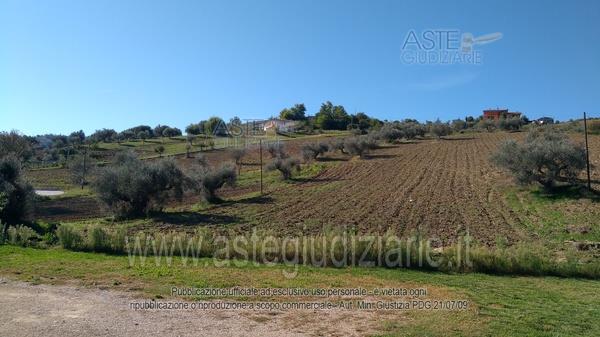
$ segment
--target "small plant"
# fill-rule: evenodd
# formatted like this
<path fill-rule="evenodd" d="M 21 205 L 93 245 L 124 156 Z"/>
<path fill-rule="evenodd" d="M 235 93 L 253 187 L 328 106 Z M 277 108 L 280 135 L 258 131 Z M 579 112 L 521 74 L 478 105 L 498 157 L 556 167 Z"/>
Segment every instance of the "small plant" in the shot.
<path fill-rule="evenodd" d="M 158 145 L 160 146 L 155 147 L 154 151 L 159 154 L 159 157 L 163 157 L 162 156 L 165 151 L 165 147 L 162 145 Z"/>
<path fill-rule="evenodd" d="M 187 143 L 189 144 L 186 144 L 186 158 L 191 158 L 190 152 L 191 154 L 192 147 L 191 143 Z"/>
<path fill-rule="evenodd" d="M 308 143 L 303 145 L 302 148 L 302 154 L 305 161 L 316 160 L 319 155 L 322 155 L 329 151 L 329 146 L 328 144 L 323 142 L 318 142 L 320 143 Z"/>
<path fill-rule="evenodd" d="M 284 180 L 288 180 L 292 178 L 293 173 L 300 170 L 300 166 L 299 161 L 295 158 L 286 158 L 276 157 L 272 162 L 268 164 L 266 168 L 268 171 L 272 171 L 276 170 L 280 172 Z"/>
<path fill-rule="evenodd" d="M 63 224 L 57 228 L 56 233 L 61 244 L 65 249 L 75 250 L 84 249 L 84 244 L 83 239 L 80 233 L 75 230 L 71 225 Z"/>
<path fill-rule="evenodd" d="M 10 244 L 17 245 L 25 247 L 34 247 L 38 246 L 38 242 L 41 241 L 41 237 L 32 229 L 28 227 L 22 225 L 18 225 L 15 227 L 8 227 L 8 240 Z"/>
<path fill-rule="evenodd" d="M 93 226 L 89 231 L 88 235 L 89 243 L 89 247 L 92 251 L 97 252 L 107 252 L 111 250 L 111 245 L 110 238 L 106 231 L 99 226 Z"/>
<path fill-rule="evenodd" d="M 238 175 L 241 174 L 242 162 L 243 159 L 246 154 L 246 149 L 244 148 L 236 148 L 232 149 L 231 154 L 232 160 L 233 158 L 238 169 Z"/>

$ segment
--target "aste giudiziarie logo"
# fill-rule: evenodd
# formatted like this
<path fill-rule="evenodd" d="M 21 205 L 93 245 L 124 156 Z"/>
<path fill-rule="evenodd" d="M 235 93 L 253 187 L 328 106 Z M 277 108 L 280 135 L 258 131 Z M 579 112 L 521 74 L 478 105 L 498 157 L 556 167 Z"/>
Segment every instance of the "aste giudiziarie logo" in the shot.
<path fill-rule="evenodd" d="M 482 51 L 477 46 L 494 42 L 502 38 L 503 34 L 498 32 L 477 36 L 468 32 L 462 32 L 457 29 L 430 29 L 420 32 L 410 29 L 405 38 L 402 47 L 402 62 L 406 64 L 481 64 L 483 59 Z"/>

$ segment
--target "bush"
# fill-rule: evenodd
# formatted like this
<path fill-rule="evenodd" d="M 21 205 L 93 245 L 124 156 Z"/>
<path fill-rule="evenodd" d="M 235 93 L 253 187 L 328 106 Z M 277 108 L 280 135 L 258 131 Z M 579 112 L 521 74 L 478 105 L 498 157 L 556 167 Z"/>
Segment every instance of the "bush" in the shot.
<path fill-rule="evenodd" d="M 127 217 L 145 215 L 152 211 L 160 211 L 168 198 L 180 198 L 183 193 L 185 178 L 183 173 L 172 160 L 167 160 L 151 163 L 139 160 L 130 152 L 117 155 L 112 165 L 101 170 L 94 182 L 93 187 L 101 201 L 118 217 Z"/>
<path fill-rule="evenodd" d="M 227 165 L 225 165 L 217 169 L 212 169 L 207 166 L 201 164 L 191 176 L 192 188 L 202 193 L 205 199 L 210 202 L 218 201 L 219 199 L 216 195 L 216 191 L 221 188 L 226 184 L 231 186 L 235 185 L 237 178 L 236 171 L 234 167 Z"/>
<path fill-rule="evenodd" d="M 294 158 L 286 158 L 276 157 L 272 162 L 268 164 L 266 168 L 268 171 L 272 171 L 276 170 L 280 172 L 284 180 L 288 180 L 291 179 L 294 171 L 300 171 L 300 165 L 298 160 Z"/>
<path fill-rule="evenodd" d="M 21 170 L 21 163 L 19 159 L 13 155 L 8 155 L 0 159 L 0 221 L 9 224 L 13 224 L 30 220 L 35 196 L 33 188 L 24 179 Z"/>
<path fill-rule="evenodd" d="M 318 142 L 320 143 L 307 143 L 302 146 L 302 154 L 305 161 L 315 160 L 320 155 L 322 155 L 329 151 L 329 146 L 328 144 L 323 142 Z"/>
<path fill-rule="evenodd" d="M 244 148 L 233 148 L 231 152 L 232 159 L 234 159 L 235 163 L 238 168 L 238 175 L 241 174 L 242 161 L 244 156 L 246 155 L 246 149 Z"/>
<path fill-rule="evenodd" d="M 75 230 L 72 225 L 61 224 L 57 229 L 56 233 L 63 248 L 72 250 L 76 250 L 83 249 L 85 244 L 82 237 L 80 233 Z"/>
<path fill-rule="evenodd" d="M 95 226 L 90 229 L 88 233 L 89 247 L 92 251 L 97 252 L 107 252 L 111 251 L 111 242 L 110 237 L 106 231 L 99 226 Z"/>
<path fill-rule="evenodd" d="M 547 190 L 551 190 L 557 181 L 563 181 L 571 183 L 575 183 L 579 174 L 586 167 L 585 149 L 580 145 L 576 145 L 568 139 L 567 135 L 552 129 L 538 128 L 530 131 L 524 143 L 520 144 L 512 139 L 501 144 L 499 150 L 490 158 L 494 164 L 509 171 L 514 177 L 518 183 L 524 185 L 536 182 L 541 184 Z"/>
<path fill-rule="evenodd" d="M 41 237 L 32 229 L 28 227 L 21 225 L 16 226 L 8 228 L 8 240 L 10 244 L 17 245 L 25 247 L 37 247 L 40 240 L 41 242 Z"/>

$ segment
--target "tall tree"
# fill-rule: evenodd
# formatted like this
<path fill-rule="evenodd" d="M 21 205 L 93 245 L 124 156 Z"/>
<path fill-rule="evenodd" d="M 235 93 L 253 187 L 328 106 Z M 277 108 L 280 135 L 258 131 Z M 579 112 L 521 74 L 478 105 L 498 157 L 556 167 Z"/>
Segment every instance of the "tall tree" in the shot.
<path fill-rule="evenodd" d="M 301 104 L 296 104 L 292 107 L 290 108 L 286 108 L 281 111 L 279 115 L 281 119 L 292 120 L 305 120 L 306 118 L 305 114 L 306 112 L 306 108 L 304 104 L 300 103 Z"/>
<path fill-rule="evenodd" d="M 320 128 L 324 130 L 346 130 L 350 122 L 350 117 L 345 110 L 343 106 L 340 105 L 334 106 L 329 100 L 321 105 L 319 112 L 315 116 L 315 125 Z"/>

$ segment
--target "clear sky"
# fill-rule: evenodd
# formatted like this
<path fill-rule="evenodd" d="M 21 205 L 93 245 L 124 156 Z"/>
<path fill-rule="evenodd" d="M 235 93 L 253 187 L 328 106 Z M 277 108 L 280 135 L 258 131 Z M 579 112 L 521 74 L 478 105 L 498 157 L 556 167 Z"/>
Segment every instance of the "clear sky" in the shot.
<path fill-rule="evenodd" d="M 85 1 L 37 0 L 0 0 L 0 130 L 17 129 L 27 134 L 64 133 L 82 129 L 88 133 L 103 127 L 120 130 L 139 124 L 167 124 L 183 128 L 188 124 L 212 116 L 254 118 L 268 117 L 295 103 L 305 103 L 310 114 L 314 114 L 322 102 L 328 100 L 345 106 L 348 112 L 362 111 L 382 119 L 448 120 L 467 115 L 479 115 L 482 109 L 496 106 L 521 111 L 531 118 L 548 115 L 563 120 L 579 117 L 584 110 L 600 118 L 600 1 L 327 1 L 308 1 L 94 0 Z M 474 37 L 497 32 L 502 34 L 502 39 L 474 47 L 481 55 L 480 64 L 407 64 L 402 57 L 404 42 L 411 30 L 417 33 L 442 29 L 473 33 Z"/>

